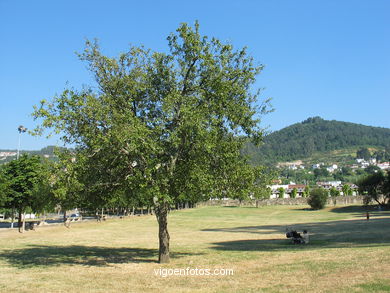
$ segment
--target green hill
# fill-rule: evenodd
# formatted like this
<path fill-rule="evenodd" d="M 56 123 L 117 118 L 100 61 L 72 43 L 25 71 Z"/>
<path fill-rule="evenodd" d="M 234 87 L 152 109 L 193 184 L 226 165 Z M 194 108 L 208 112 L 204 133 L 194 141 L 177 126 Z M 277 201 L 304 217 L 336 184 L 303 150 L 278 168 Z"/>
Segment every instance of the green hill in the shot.
<path fill-rule="evenodd" d="M 265 136 L 263 145 L 257 147 L 248 143 L 242 152 L 249 155 L 253 164 L 259 164 L 281 162 L 302 159 L 307 159 L 314 156 L 321 157 L 321 154 L 327 154 L 333 151 L 346 149 L 353 150 L 362 147 L 370 147 L 374 149 L 390 149 L 390 129 L 386 128 L 366 126 L 364 125 L 346 122 L 325 120 L 319 117 L 312 117 L 300 123 L 297 123 Z"/>

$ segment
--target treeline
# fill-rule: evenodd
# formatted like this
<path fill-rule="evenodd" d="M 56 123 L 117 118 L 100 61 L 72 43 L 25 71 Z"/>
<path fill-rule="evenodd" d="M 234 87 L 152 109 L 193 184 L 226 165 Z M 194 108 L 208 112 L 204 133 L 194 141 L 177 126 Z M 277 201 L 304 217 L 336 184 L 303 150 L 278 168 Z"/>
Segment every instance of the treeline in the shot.
<path fill-rule="evenodd" d="M 273 163 L 280 161 L 287 161 L 306 158 L 317 152 L 323 152 L 357 146 L 376 146 L 390 151 L 390 129 L 386 128 L 374 127 L 358 124 L 346 122 L 334 121 L 325 120 L 319 117 L 313 117 L 306 120 L 301 123 L 297 123 L 278 131 L 272 133 L 265 137 L 263 145 L 257 147 L 250 143 L 246 144 L 243 152 L 249 156 L 253 164 Z"/>

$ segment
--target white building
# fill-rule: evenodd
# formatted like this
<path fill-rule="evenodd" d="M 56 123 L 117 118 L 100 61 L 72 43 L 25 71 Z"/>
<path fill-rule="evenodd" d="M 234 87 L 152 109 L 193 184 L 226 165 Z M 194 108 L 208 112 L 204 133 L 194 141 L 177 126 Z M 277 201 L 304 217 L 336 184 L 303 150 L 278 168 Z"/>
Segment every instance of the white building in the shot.
<path fill-rule="evenodd" d="M 279 198 L 279 189 L 282 188 L 285 190 L 284 198 L 288 198 L 290 196 L 287 193 L 289 185 L 284 185 L 279 184 L 275 185 L 267 186 L 268 187 L 271 189 L 271 194 L 270 198 Z"/>
<path fill-rule="evenodd" d="M 317 164 L 313 164 L 312 167 L 314 169 L 319 169 L 323 164 L 324 163 L 319 163 Z"/>
<path fill-rule="evenodd" d="M 338 169 L 338 166 L 335 164 L 331 165 L 331 166 L 326 168 L 328 172 L 332 173 L 333 172 Z"/>
<path fill-rule="evenodd" d="M 385 170 L 390 169 L 390 162 L 385 162 L 381 163 L 377 164 L 377 165 L 380 169 Z"/>

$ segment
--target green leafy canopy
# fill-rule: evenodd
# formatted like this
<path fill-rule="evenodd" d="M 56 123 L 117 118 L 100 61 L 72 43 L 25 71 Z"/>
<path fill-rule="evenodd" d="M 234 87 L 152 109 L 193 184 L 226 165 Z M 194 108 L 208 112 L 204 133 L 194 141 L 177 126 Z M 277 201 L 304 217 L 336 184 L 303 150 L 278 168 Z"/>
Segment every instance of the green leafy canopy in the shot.
<path fill-rule="evenodd" d="M 259 125 L 261 116 L 269 111 L 269 100 L 259 101 L 259 91 L 253 93 L 251 89 L 256 77 L 263 69 L 262 65 L 256 66 L 252 57 L 248 56 L 246 49 L 234 50 L 232 45 L 200 35 L 198 22 L 193 28 L 183 23 L 176 32 L 168 37 L 169 53 L 153 52 L 142 47 L 133 47 L 115 59 L 103 55 L 97 42 L 87 41 L 85 50 L 79 56 L 88 66 L 95 78 L 96 85 L 82 90 L 68 89 L 50 101 L 42 101 L 33 114 L 35 118 L 43 118 L 42 125 L 34 132 L 40 135 L 45 127 L 63 134 L 62 140 L 66 143 L 75 145 L 77 150 L 77 162 L 84 167 L 79 172 L 88 192 L 103 200 L 117 192 L 132 196 L 152 198 L 169 202 L 184 198 L 191 201 L 196 201 L 205 196 L 221 196 L 222 192 L 235 196 L 242 191 L 249 192 L 261 170 L 249 167 L 240 151 L 248 137 L 259 143 L 264 132 Z"/>

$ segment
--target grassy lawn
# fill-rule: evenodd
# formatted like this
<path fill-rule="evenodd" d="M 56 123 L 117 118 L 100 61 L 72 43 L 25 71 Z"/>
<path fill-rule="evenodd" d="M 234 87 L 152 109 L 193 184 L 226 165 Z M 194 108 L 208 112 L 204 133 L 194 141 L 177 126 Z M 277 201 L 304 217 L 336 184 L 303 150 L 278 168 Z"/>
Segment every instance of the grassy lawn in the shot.
<path fill-rule="evenodd" d="M 7 230 L 0 231 L 0 292 L 311 292 L 390 292 L 390 211 L 372 212 L 370 221 L 365 221 L 363 208 L 353 206 L 338 206 L 319 211 L 306 210 L 303 206 L 270 206 L 258 208 L 228 207 L 206 207 L 172 212 L 168 220 L 171 237 L 171 264 L 161 265 L 156 262 L 158 245 L 156 220 L 154 216 L 134 217 L 103 222 L 75 223 L 68 229 L 62 226 L 43 227 L 23 234 Z M 161 269 L 188 269 L 233 269 L 235 274 L 228 276 L 163 276 L 155 274 Z M 285 229 L 288 224 L 300 231 L 308 229 L 311 236 L 309 245 L 291 245 L 285 237 Z"/>

